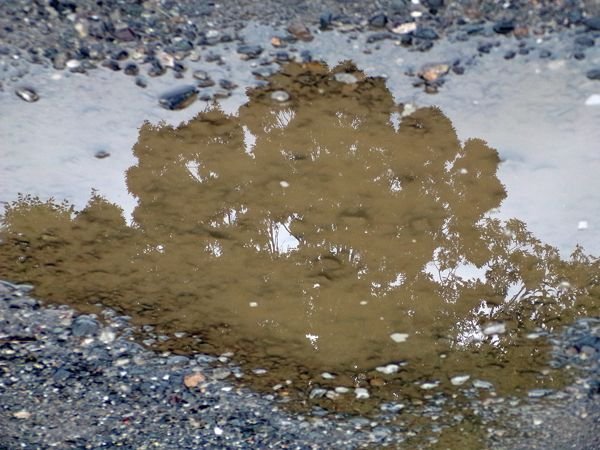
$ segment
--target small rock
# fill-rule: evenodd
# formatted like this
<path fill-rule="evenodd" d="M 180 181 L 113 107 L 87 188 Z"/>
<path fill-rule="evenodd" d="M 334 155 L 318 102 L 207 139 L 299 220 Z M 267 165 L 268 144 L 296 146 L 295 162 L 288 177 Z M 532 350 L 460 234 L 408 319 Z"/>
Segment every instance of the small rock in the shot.
<path fill-rule="evenodd" d="M 336 393 L 340 394 L 344 394 L 350 392 L 350 388 L 342 386 L 339 386 L 334 389 Z"/>
<path fill-rule="evenodd" d="M 308 28 L 302 22 L 294 21 L 287 27 L 287 31 L 295 37 L 300 40 L 307 42 L 312 41 L 314 37 L 313 36 Z"/>
<path fill-rule="evenodd" d="M 501 34 L 507 34 L 513 31 L 515 27 L 514 21 L 510 20 L 499 20 L 494 24 L 493 29 L 496 33 Z"/>
<path fill-rule="evenodd" d="M 225 379 L 231 375 L 231 371 L 229 369 L 223 368 L 217 368 L 213 370 L 212 377 L 217 380 L 221 380 Z"/>
<path fill-rule="evenodd" d="M 591 80 L 600 80 L 600 68 L 596 68 L 589 70 L 586 74 L 587 78 Z"/>
<path fill-rule="evenodd" d="M 162 95 L 159 100 L 159 103 L 163 108 L 171 110 L 178 110 L 186 108 L 194 102 L 197 98 L 197 94 L 198 92 L 195 86 L 188 85 L 177 88 Z"/>
<path fill-rule="evenodd" d="M 424 65 L 418 73 L 418 76 L 428 82 L 433 82 L 437 80 L 441 77 L 447 74 L 450 68 L 448 64 L 441 63 L 430 63 Z"/>
<path fill-rule="evenodd" d="M 188 388 L 193 388 L 195 387 L 206 380 L 206 378 L 202 373 L 198 372 L 195 373 L 186 375 L 184 378 L 184 385 Z"/>
<path fill-rule="evenodd" d="M 355 75 L 348 73 L 342 72 L 340 73 L 336 73 L 334 76 L 335 80 L 341 83 L 348 84 L 354 84 L 358 82 L 358 80 Z"/>
<path fill-rule="evenodd" d="M 320 398 L 326 395 L 327 391 L 326 389 L 320 388 L 315 388 L 310 391 L 309 396 L 310 399 L 319 398 Z"/>
<path fill-rule="evenodd" d="M 209 73 L 203 70 L 195 70 L 192 75 L 193 77 L 194 78 L 201 81 L 208 80 L 210 79 Z"/>
<path fill-rule="evenodd" d="M 368 399 L 370 396 L 369 391 L 365 388 L 355 388 L 355 393 L 356 399 Z"/>
<path fill-rule="evenodd" d="M 590 36 L 586 35 L 582 35 L 575 38 L 575 44 L 581 47 L 590 47 L 594 46 L 595 42 L 594 39 Z"/>
<path fill-rule="evenodd" d="M 127 63 L 123 70 L 125 74 L 131 76 L 137 76 L 139 73 L 139 67 L 134 63 Z"/>
<path fill-rule="evenodd" d="M 391 30 L 393 33 L 402 35 L 414 32 L 417 28 L 417 24 L 414 22 L 406 22 L 408 23 L 403 23 L 396 26 Z"/>
<path fill-rule="evenodd" d="M 451 384 L 455 386 L 458 386 L 463 384 L 470 379 L 470 375 L 459 375 L 452 377 L 450 380 Z"/>
<path fill-rule="evenodd" d="M 78 337 L 95 335 L 98 331 L 100 327 L 98 321 L 89 316 L 81 315 L 74 320 L 71 327 L 71 331 L 73 335 Z"/>
<path fill-rule="evenodd" d="M 506 327 L 504 323 L 497 322 L 493 322 L 487 324 L 482 327 L 482 333 L 487 336 L 492 335 L 502 334 L 506 332 Z"/>
<path fill-rule="evenodd" d="M 600 104 L 600 94 L 593 94 L 587 98 L 585 102 L 585 105 L 588 106 L 599 106 Z"/>
<path fill-rule="evenodd" d="M 13 417 L 14 417 L 21 420 L 26 420 L 30 418 L 31 417 L 31 413 L 25 410 L 23 410 L 13 413 Z"/>
<path fill-rule="evenodd" d="M 439 381 L 431 381 L 433 382 L 428 382 L 422 383 L 419 387 L 424 390 L 430 390 L 435 388 L 439 385 Z"/>
<path fill-rule="evenodd" d="M 271 94 L 271 99 L 278 102 L 285 102 L 289 100 L 290 99 L 290 95 L 285 91 L 281 90 L 276 90 L 278 91 L 273 91 Z"/>
<path fill-rule="evenodd" d="M 104 60 L 101 64 L 101 66 L 109 69 L 114 71 L 118 71 L 122 69 L 121 68 L 118 62 L 114 60 L 110 59 L 106 59 L 108 60 Z"/>
<path fill-rule="evenodd" d="M 405 333 L 394 333 L 390 335 L 390 337 L 394 342 L 398 343 L 402 343 L 406 341 L 408 339 L 409 335 Z"/>
<path fill-rule="evenodd" d="M 104 150 L 98 150 L 94 155 L 95 157 L 99 159 L 103 159 L 109 157 L 110 155 L 110 153 Z"/>
<path fill-rule="evenodd" d="M 321 375 L 322 378 L 324 379 L 331 380 L 336 378 L 335 375 L 332 374 L 328 372 L 323 372 Z"/>
<path fill-rule="evenodd" d="M 395 373 L 397 373 L 400 367 L 399 365 L 395 364 L 387 364 L 389 365 L 376 367 L 377 371 L 387 375 Z"/>
<path fill-rule="evenodd" d="M 221 79 L 220 81 L 219 79 L 219 84 L 223 89 L 230 90 L 234 90 L 237 86 L 237 85 L 229 80 L 225 79 Z"/>
<path fill-rule="evenodd" d="M 36 92 L 36 91 L 31 88 L 25 87 L 20 87 L 15 90 L 15 94 L 23 100 L 27 102 L 31 103 L 35 102 L 39 100 L 39 96 Z"/>
<path fill-rule="evenodd" d="M 242 55 L 247 59 L 253 59 L 258 57 L 263 51 L 263 47 L 259 45 L 239 45 L 236 52 Z"/>
<path fill-rule="evenodd" d="M 330 12 L 325 12 L 319 17 L 320 29 L 324 30 L 328 29 L 331 25 L 333 20 L 333 14 Z"/>
<path fill-rule="evenodd" d="M 596 31 L 600 31 L 600 16 L 594 16 L 596 17 L 591 17 L 584 20 L 583 22 L 587 27 L 588 29 Z"/>
<path fill-rule="evenodd" d="M 142 88 L 146 88 L 147 86 L 147 81 L 142 77 L 137 77 L 135 81 L 135 84 L 140 87 Z"/>
<path fill-rule="evenodd" d="M 373 16 L 369 19 L 369 24 L 371 27 L 378 28 L 384 28 L 387 23 L 387 18 L 386 14 L 382 13 L 378 13 Z"/>
<path fill-rule="evenodd" d="M 482 380 L 477 379 L 472 381 L 472 385 L 476 388 L 481 389 L 493 390 L 493 384 L 489 382 Z"/>
<path fill-rule="evenodd" d="M 438 34 L 432 28 L 422 27 L 417 27 L 417 28 L 413 33 L 414 37 L 425 40 L 435 40 L 439 38 Z"/>
<path fill-rule="evenodd" d="M 513 59 L 516 55 L 516 52 L 512 50 L 508 50 L 504 55 L 504 59 L 509 60 L 509 59 Z"/>

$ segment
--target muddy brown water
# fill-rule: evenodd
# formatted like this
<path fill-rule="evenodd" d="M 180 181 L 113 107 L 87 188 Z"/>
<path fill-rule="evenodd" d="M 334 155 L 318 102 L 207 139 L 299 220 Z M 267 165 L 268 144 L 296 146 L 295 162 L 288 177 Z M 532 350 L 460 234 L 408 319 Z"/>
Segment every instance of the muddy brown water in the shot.
<path fill-rule="evenodd" d="M 180 126 L 143 124 L 132 153 L 136 163 L 126 171 L 126 186 L 137 202 L 130 221 L 119 206 L 94 192 L 85 208 L 77 210 L 70 204 L 24 196 L 7 206 L 0 231 L 0 278 L 35 284 L 37 296 L 95 312 L 99 303 L 131 315 L 138 324 L 152 324 L 162 333 L 186 332 L 189 337 L 167 341 L 162 347 L 178 352 L 206 351 L 217 354 L 232 351 L 256 387 L 269 390 L 281 383 L 277 395 L 306 401 L 315 388 L 367 387 L 370 400 L 356 399 L 353 391 L 313 400 L 326 408 L 369 412 L 383 400 L 418 399 L 441 391 L 454 396 L 462 389 L 451 382 L 456 375 L 489 382 L 498 394 L 525 394 L 533 388 L 559 387 L 566 382 L 564 373 L 548 368 L 548 344 L 536 332 L 555 329 L 579 316 L 597 315 L 600 294 L 598 262 L 579 249 L 571 259 L 561 258 L 557 249 L 538 240 L 518 218 L 505 221 L 489 216 L 509 194 L 498 178 L 499 153 L 480 139 L 459 140 L 451 122 L 438 107 L 411 109 L 395 102 L 383 79 L 368 77 L 348 62 L 331 69 L 321 63 L 293 64 L 270 78 L 266 86 L 252 89 L 237 115 L 227 114 L 214 105 Z M 277 101 L 279 90 L 290 95 L 287 101 Z M 252 375 L 252 369 L 267 369 L 266 375 Z"/>

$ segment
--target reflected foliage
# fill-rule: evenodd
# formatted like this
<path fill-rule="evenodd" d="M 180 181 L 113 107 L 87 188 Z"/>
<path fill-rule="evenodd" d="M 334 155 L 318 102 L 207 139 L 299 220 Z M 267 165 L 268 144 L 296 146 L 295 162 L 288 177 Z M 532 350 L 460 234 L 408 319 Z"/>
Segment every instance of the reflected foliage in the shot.
<path fill-rule="evenodd" d="M 598 314 L 599 280 L 598 261 L 577 250 L 569 261 L 562 260 L 555 249 L 539 241 L 516 219 L 505 222 L 489 217 L 507 195 L 496 174 L 500 160 L 496 151 L 477 138 L 460 143 L 449 119 L 437 108 L 421 108 L 409 114 L 396 104 L 382 79 L 368 78 L 349 63 L 330 70 L 321 63 L 287 65 L 263 87 L 248 91 L 249 100 L 234 117 L 214 107 L 179 127 L 143 125 L 133 152 L 139 162 L 126 173 L 127 187 L 138 203 L 129 223 L 120 208 L 94 193 L 86 208 L 76 213 L 69 205 L 23 197 L 6 208 L 1 231 L 0 278 L 35 283 L 41 296 L 84 308 L 99 302 L 130 314 L 140 323 L 156 324 L 163 332 L 185 331 L 204 338 L 203 350 L 235 350 L 255 366 L 301 366 L 311 370 L 343 373 L 370 372 L 378 365 L 405 359 L 413 369 L 404 379 L 439 377 L 440 354 L 449 355 L 443 371 L 473 372 L 501 384 L 509 382 L 503 374 L 485 370 L 502 366 L 512 374 L 510 383 L 521 385 L 516 373 L 545 358 L 533 345 L 521 345 L 520 336 L 536 327 L 551 328 L 580 315 Z M 506 321 L 507 334 L 485 339 L 479 325 L 492 320 Z M 271 95 L 281 89 L 291 96 L 285 103 L 276 102 Z M 408 342 L 399 344 L 389 338 L 392 333 L 408 333 Z M 490 353 L 474 355 L 468 348 L 487 349 Z"/>

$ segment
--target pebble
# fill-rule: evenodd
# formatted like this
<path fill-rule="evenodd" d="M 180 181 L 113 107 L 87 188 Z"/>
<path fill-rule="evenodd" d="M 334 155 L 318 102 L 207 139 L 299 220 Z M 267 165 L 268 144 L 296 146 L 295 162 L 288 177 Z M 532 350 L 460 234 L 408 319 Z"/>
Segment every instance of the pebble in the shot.
<path fill-rule="evenodd" d="M 197 98 L 197 94 L 198 92 L 195 86 L 187 85 L 172 90 L 162 95 L 159 100 L 159 103 L 163 108 L 171 110 L 180 110 L 185 108 L 192 104 Z"/>
<path fill-rule="evenodd" d="M 583 22 L 587 27 L 589 30 L 600 31 L 600 16 L 594 16 L 596 17 L 591 17 L 584 20 Z"/>
<path fill-rule="evenodd" d="M 270 96 L 274 101 L 281 102 L 285 102 L 289 100 L 290 99 L 290 95 L 285 91 L 281 90 L 276 90 L 278 91 L 273 91 Z"/>
<path fill-rule="evenodd" d="M 494 323 L 489 323 L 483 326 L 482 331 L 483 334 L 487 336 L 493 335 L 502 334 L 506 332 L 506 327 L 504 323 L 492 322 Z"/>
<path fill-rule="evenodd" d="M 423 27 L 417 27 L 417 29 L 413 32 L 413 36 L 419 39 L 428 40 L 436 40 L 440 37 L 439 36 L 436 31 L 431 28 Z"/>
<path fill-rule="evenodd" d="M 600 80 L 600 68 L 596 68 L 589 70 L 586 74 L 587 78 L 591 80 Z"/>
<path fill-rule="evenodd" d="M 376 370 L 381 373 L 389 375 L 390 374 L 397 373 L 400 367 L 399 365 L 395 364 L 387 364 L 389 365 L 376 367 Z"/>
<path fill-rule="evenodd" d="M 237 47 L 237 53 L 241 54 L 242 55 L 247 59 L 253 59 L 258 57 L 263 51 L 263 47 L 259 45 L 241 45 Z"/>
<path fill-rule="evenodd" d="M 515 27 L 514 21 L 512 20 L 499 20 L 493 25 L 493 29 L 495 33 L 502 34 L 507 34 L 513 31 Z"/>
<path fill-rule="evenodd" d="M 294 21 L 287 27 L 287 31 L 291 34 L 296 38 L 303 41 L 308 42 L 313 40 L 314 38 L 307 26 L 302 23 L 298 21 Z"/>
<path fill-rule="evenodd" d="M 365 388 L 355 388 L 355 393 L 356 399 L 368 399 L 370 396 L 369 391 Z"/>
<path fill-rule="evenodd" d="M 94 155 L 95 157 L 99 159 L 103 159 L 109 157 L 110 155 L 110 153 L 104 150 L 98 150 Z"/>
<path fill-rule="evenodd" d="M 130 63 L 126 64 L 123 70 L 123 71 L 126 75 L 133 76 L 137 76 L 139 73 L 139 67 L 134 63 Z"/>
<path fill-rule="evenodd" d="M 585 105 L 588 106 L 599 106 L 600 104 L 600 94 L 593 94 L 587 98 L 585 102 Z"/>
<path fill-rule="evenodd" d="M 39 96 L 34 89 L 26 87 L 20 87 L 15 90 L 15 94 L 20 98 L 25 101 L 31 103 L 35 102 L 39 100 Z"/>
<path fill-rule="evenodd" d="M 452 377 L 450 380 L 452 385 L 457 386 L 464 384 L 464 383 L 470 379 L 470 375 L 459 375 Z"/>
<path fill-rule="evenodd" d="M 358 80 L 354 75 L 349 73 L 341 72 L 342 73 L 337 73 L 334 75 L 334 79 L 339 82 L 341 83 L 348 84 L 354 84 L 358 82 Z"/>
<path fill-rule="evenodd" d="M 225 79 L 220 79 L 219 82 L 220 87 L 227 90 L 234 90 L 237 86 L 238 85 L 234 83 L 229 80 Z"/>
<path fill-rule="evenodd" d="M 394 342 L 398 343 L 402 343 L 406 341 L 408 339 L 409 335 L 405 333 L 394 333 L 390 335 L 390 337 Z"/>
<path fill-rule="evenodd" d="M 424 65 L 418 73 L 418 76 L 428 82 L 434 82 L 448 73 L 450 66 L 444 63 L 430 63 Z"/>
<path fill-rule="evenodd" d="M 476 379 L 472 381 L 472 384 L 475 388 L 482 389 L 492 390 L 494 388 L 492 383 L 482 380 Z"/>
<path fill-rule="evenodd" d="M 216 368 L 212 373 L 212 378 L 216 379 L 217 380 L 222 380 L 227 378 L 232 374 L 231 370 L 224 368 Z"/>
<path fill-rule="evenodd" d="M 88 336 L 92 336 L 96 334 L 99 330 L 100 326 L 99 322 L 95 319 L 89 316 L 81 315 L 74 320 L 71 327 L 71 331 L 73 335 L 79 337 Z"/>

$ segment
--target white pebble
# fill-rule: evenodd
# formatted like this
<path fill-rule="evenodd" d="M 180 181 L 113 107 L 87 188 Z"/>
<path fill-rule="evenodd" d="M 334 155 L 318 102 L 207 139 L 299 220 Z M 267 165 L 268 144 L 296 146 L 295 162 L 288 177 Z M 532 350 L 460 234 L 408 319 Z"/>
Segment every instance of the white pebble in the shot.
<path fill-rule="evenodd" d="M 321 375 L 321 377 L 325 379 L 330 380 L 335 378 L 335 375 L 332 374 L 328 372 L 323 372 Z"/>
<path fill-rule="evenodd" d="M 438 386 L 439 384 L 438 380 L 433 382 L 426 382 L 420 385 L 420 388 L 424 390 L 429 390 L 434 388 Z"/>
<path fill-rule="evenodd" d="M 451 384 L 455 386 L 458 386 L 463 384 L 470 379 L 470 375 L 459 375 L 451 378 Z"/>
<path fill-rule="evenodd" d="M 588 229 L 588 222 L 584 220 L 578 222 L 578 227 L 577 225 L 578 230 L 583 230 Z"/>
<path fill-rule="evenodd" d="M 252 308 L 258 307 L 258 303 L 256 302 L 250 302 L 249 305 L 250 307 L 254 307 Z"/>
<path fill-rule="evenodd" d="M 366 388 L 355 388 L 355 394 L 357 399 L 367 399 L 371 396 Z"/>
<path fill-rule="evenodd" d="M 389 364 L 385 366 L 380 366 L 376 368 L 377 371 L 382 373 L 385 374 L 390 374 L 397 373 L 400 367 L 396 364 Z"/>
<path fill-rule="evenodd" d="M 224 432 L 221 428 L 216 426 L 215 428 L 214 426 L 214 432 L 216 436 L 221 436 Z"/>
<path fill-rule="evenodd" d="M 282 188 L 286 188 L 290 186 L 289 182 L 285 181 L 280 181 L 280 185 Z"/>
<path fill-rule="evenodd" d="M 349 392 L 350 390 L 349 388 L 342 386 L 340 386 L 335 388 L 335 392 L 339 394 L 344 394 Z"/>
<path fill-rule="evenodd" d="M 408 339 L 409 335 L 405 333 L 394 333 L 390 335 L 390 337 L 394 342 L 398 343 L 402 343 L 406 341 Z"/>
<path fill-rule="evenodd" d="M 588 106 L 600 106 L 600 94 L 593 94 L 587 98 L 585 102 L 585 105 Z"/>
<path fill-rule="evenodd" d="M 504 323 L 497 322 L 493 322 L 485 325 L 482 330 L 483 334 L 487 336 L 492 335 L 498 334 L 502 334 L 506 332 L 506 327 Z"/>

